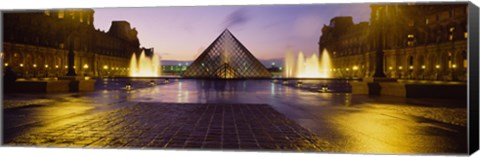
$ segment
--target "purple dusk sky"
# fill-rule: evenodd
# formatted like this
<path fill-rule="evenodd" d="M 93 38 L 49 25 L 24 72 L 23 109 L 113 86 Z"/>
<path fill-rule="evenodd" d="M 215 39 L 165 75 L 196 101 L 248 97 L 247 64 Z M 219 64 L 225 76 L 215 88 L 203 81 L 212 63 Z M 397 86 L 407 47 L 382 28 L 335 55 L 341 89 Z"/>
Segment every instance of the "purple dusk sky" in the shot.
<path fill-rule="evenodd" d="M 262 5 L 240 6 L 209 6 L 187 7 L 156 7 L 134 8 L 105 8 L 95 9 L 94 26 L 107 32 L 113 20 L 125 20 L 137 29 L 140 42 L 142 47 L 152 48 L 165 60 L 193 60 L 227 27 L 258 59 L 276 59 L 284 57 L 285 52 L 289 49 L 295 52 L 302 51 L 308 56 L 314 53 L 318 53 L 318 42 L 323 24 L 328 25 L 331 18 L 338 16 L 352 16 L 355 23 L 369 20 L 370 12 L 369 4 L 317 4 L 313 5 Z"/>

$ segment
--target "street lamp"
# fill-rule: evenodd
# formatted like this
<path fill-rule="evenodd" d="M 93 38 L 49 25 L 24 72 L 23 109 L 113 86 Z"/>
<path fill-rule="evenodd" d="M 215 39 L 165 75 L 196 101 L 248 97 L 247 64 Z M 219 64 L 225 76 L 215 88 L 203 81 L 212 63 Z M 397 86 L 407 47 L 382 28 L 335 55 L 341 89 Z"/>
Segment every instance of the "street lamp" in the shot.
<path fill-rule="evenodd" d="M 88 64 L 84 64 L 83 67 L 83 75 L 86 76 L 86 71 L 89 67 Z"/>

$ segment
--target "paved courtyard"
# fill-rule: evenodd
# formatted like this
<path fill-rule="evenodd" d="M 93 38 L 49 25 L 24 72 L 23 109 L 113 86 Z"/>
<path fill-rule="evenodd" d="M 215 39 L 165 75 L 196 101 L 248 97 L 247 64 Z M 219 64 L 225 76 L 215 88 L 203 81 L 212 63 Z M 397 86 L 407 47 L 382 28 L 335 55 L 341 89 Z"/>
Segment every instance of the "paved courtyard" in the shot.
<path fill-rule="evenodd" d="M 111 111 L 92 114 L 79 115 L 66 119 L 61 119 L 44 122 L 40 124 L 35 124 L 21 135 L 7 141 L 7 144 L 29 146 L 33 145 L 58 147 L 62 146 L 102 148 L 108 147 L 119 148 L 123 147 L 132 148 L 178 148 L 201 149 L 230 149 L 263 150 L 288 150 L 319 151 L 328 146 L 323 143 L 311 132 L 303 128 L 283 115 L 264 104 L 170 104 L 148 103 L 139 103 L 134 105 L 117 109 Z"/>
<path fill-rule="evenodd" d="M 363 153 L 386 153 L 427 154 L 438 153 L 457 154 L 466 152 L 467 137 L 466 118 L 466 108 L 464 102 L 440 100 L 410 99 L 390 97 L 372 97 L 352 95 L 347 93 L 317 93 L 267 81 L 226 81 L 208 82 L 197 80 L 171 80 L 171 83 L 127 91 L 120 89 L 111 89 L 85 93 L 51 94 L 20 94 L 6 95 L 4 103 L 4 141 L 8 145 L 32 146 L 106 148 L 144 148 L 258 150 L 309 151 Z M 122 86 L 119 82 L 108 82 Z"/>

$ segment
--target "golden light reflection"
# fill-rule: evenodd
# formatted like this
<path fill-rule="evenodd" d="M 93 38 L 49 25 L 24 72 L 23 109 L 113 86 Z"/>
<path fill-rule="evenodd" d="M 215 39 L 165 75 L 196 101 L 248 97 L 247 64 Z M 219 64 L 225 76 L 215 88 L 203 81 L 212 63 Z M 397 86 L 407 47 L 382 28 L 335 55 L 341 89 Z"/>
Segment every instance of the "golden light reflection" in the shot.
<path fill-rule="evenodd" d="M 399 121 L 397 117 L 387 116 L 380 114 L 374 114 L 377 113 L 385 113 L 389 111 L 382 111 L 379 109 L 372 109 L 368 112 L 359 110 L 356 112 L 347 112 L 340 117 L 338 117 L 335 121 L 342 124 L 342 127 L 339 127 L 339 131 L 347 138 L 349 138 L 347 146 L 344 152 L 361 153 L 407 153 L 416 152 L 412 149 L 411 145 L 422 145 L 421 139 L 413 138 L 419 136 L 412 136 L 415 132 L 409 121 Z M 391 124 L 392 120 L 396 122 L 395 124 Z M 431 141 L 422 141 L 426 143 Z M 409 148 L 405 145 L 410 145 Z M 346 105 L 351 103 L 347 103 L 347 98 Z M 417 148 L 421 150 L 421 147 Z"/>
<path fill-rule="evenodd" d="M 82 101 L 72 100 L 74 101 L 60 103 L 56 105 L 49 106 L 43 106 L 41 110 L 33 110 L 31 114 L 36 116 L 32 116 L 26 117 L 31 121 L 48 122 L 26 130 L 21 133 L 26 136 L 19 136 L 12 140 L 26 141 L 32 145 L 39 146 L 67 146 L 74 147 L 83 145 L 74 145 L 77 143 L 93 142 L 93 141 L 97 140 L 93 134 L 93 131 L 102 129 L 106 130 L 109 128 L 103 128 L 103 125 L 94 126 L 90 125 L 86 125 L 78 129 L 71 129 L 71 126 L 79 125 L 83 123 L 87 123 L 93 119 L 93 116 L 70 116 L 88 112 L 95 107 L 88 105 L 83 104 L 89 104 Z M 48 134 L 52 136 L 37 138 L 28 138 L 42 132 L 47 132 L 53 130 L 60 130 L 63 132 L 52 132 Z M 52 121 L 52 117 L 65 117 L 68 116 L 68 118 L 63 118 Z M 81 132 L 81 136 L 87 137 L 89 138 L 78 138 L 77 132 Z M 66 145 L 60 141 L 72 141 Z"/>

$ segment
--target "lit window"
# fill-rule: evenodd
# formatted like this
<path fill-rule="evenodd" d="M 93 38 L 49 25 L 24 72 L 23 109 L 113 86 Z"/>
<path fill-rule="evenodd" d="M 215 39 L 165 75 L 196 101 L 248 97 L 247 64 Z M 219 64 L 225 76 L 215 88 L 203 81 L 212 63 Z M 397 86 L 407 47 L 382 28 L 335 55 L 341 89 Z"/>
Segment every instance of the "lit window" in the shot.
<path fill-rule="evenodd" d="M 455 29 L 455 27 L 451 27 L 450 30 L 450 32 L 453 32 Z"/>
<path fill-rule="evenodd" d="M 83 13 L 80 13 L 80 22 L 83 23 Z"/>
<path fill-rule="evenodd" d="M 464 32 L 464 38 L 467 39 L 468 37 L 468 33 L 466 32 Z"/>
<path fill-rule="evenodd" d="M 467 59 L 464 59 L 463 63 L 463 67 L 466 68 L 467 68 L 468 64 L 468 63 Z"/>
<path fill-rule="evenodd" d="M 406 37 L 410 38 L 414 38 L 414 35 L 412 34 L 410 34 Z"/>
<path fill-rule="evenodd" d="M 45 15 L 50 16 L 50 11 L 49 10 L 45 10 L 44 13 Z"/>
<path fill-rule="evenodd" d="M 453 39 L 453 35 L 449 35 L 449 40 L 452 41 Z"/>
<path fill-rule="evenodd" d="M 63 19 L 64 17 L 64 12 L 65 11 L 62 10 L 58 11 L 58 17 L 59 19 Z"/>
<path fill-rule="evenodd" d="M 427 17 L 425 20 L 425 24 L 429 25 L 427 24 L 429 24 L 429 19 Z"/>

